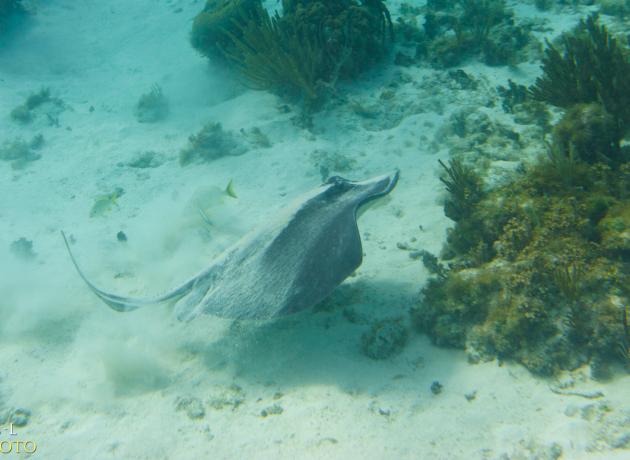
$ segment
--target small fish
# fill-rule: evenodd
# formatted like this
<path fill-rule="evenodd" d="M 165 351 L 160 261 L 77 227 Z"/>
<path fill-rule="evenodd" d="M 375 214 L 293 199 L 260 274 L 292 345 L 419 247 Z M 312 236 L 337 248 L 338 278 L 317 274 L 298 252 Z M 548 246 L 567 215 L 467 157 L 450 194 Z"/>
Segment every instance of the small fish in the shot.
<path fill-rule="evenodd" d="M 225 197 L 229 197 L 237 200 L 238 197 L 234 189 L 233 181 L 231 178 L 226 187 L 222 190 L 217 187 L 213 187 L 205 191 L 203 195 L 196 200 L 196 206 L 203 222 L 209 227 L 213 227 L 214 225 L 213 220 L 208 213 L 210 209 L 223 203 Z M 202 201 L 206 204 L 205 205 L 201 203 Z"/>
<path fill-rule="evenodd" d="M 106 214 L 110 212 L 113 207 L 118 207 L 117 199 L 123 195 L 124 191 L 122 188 L 118 187 L 112 193 L 100 195 L 96 196 L 92 207 L 90 213 L 90 217 L 101 216 Z"/>
<path fill-rule="evenodd" d="M 226 186 L 225 193 L 229 196 L 236 199 L 238 198 L 234 190 L 233 181 L 234 180 L 230 179 L 228 185 Z"/>

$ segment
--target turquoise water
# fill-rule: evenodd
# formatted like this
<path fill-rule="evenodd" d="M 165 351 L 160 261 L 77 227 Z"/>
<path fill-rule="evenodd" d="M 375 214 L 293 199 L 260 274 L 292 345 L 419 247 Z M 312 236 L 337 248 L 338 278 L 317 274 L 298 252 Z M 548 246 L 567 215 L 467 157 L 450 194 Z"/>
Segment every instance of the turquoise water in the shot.
<path fill-rule="evenodd" d="M 393 459 L 630 459 L 629 354 L 630 157 L 627 147 L 628 6 L 624 2 L 436 1 L 132 1 L 0 0 L 0 415 L 0 453 L 10 458 L 76 459 L 322 458 Z"/>

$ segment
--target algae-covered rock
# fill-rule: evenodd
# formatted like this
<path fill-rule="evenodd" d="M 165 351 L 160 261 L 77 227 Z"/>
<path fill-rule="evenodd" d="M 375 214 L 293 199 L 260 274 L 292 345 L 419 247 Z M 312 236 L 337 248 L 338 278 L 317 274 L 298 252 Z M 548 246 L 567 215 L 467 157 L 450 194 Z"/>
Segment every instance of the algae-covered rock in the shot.
<path fill-rule="evenodd" d="M 601 234 L 602 245 L 608 250 L 618 254 L 627 256 L 630 255 L 630 201 L 625 201 L 614 206 L 608 211 L 602 220 L 598 223 L 598 229 Z"/>
<path fill-rule="evenodd" d="M 363 353 L 370 358 L 377 360 L 386 359 L 400 353 L 406 344 L 408 339 L 408 333 L 402 319 L 385 319 L 379 321 L 372 325 L 371 329 L 362 336 L 361 341 Z"/>
<path fill-rule="evenodd" d="M 139 153 L 130 161 L 126 165 L 132 168 L 142 169 L 151 168 L 156 168 L 160 166 L 164 163 L 164 159 L 162 155 L 154 151 L 145 151 L 140 153 Z"/>
<path fill-rule="evenodd" d="M 245 392 L 238 384 L 232 384 L 226 388 L 220 388 L 209 398 L 209 406 L 216 410 L 221 410 L 229 407 L 233 411 L 234 411 L 245 402 Z"/>
<path fill-rule="evenodd" d="M 588 104 L 578 104 L 570 108 L 553 130 L 554 148 L 559 149 L 562 154 L 568 157 L 573 156 L 590 163 L 613 161 L 615 154 L 618 133 L 614 118 L 608 113 L 600 103 L 592 103 Z"/>
<path fill-rule="evenodd" d="M 177 411 L 181 411 L 185 412 L 190 419 L 195 420 L 202 419 L 205 415 L 205 410 L 202 401 L 198 398 L 190 396 L 184 397 L 177 397 L 175 405 Z"/>
<path fill-rule="evenodd" d="M 38 114 L 46 119 L 49 125 L 58 125 L 58 115 L 65 109 L 65 105 L 63 101 L 57 97 L 53 97 L 49 88 L 45 87 L 28 95 L 24 103 L 14 108 L 10 113 L 10 119 L 21 124 L 27 124 L 34 120 Z"/>
<path fill-rule="evenodd" d="M 9 417 L 9 423 L 12 423 L 15 427 L 19 427 L 21 428 L 27 425 L 30 419 L 31 415 L 31 411 L 26 408 L 16 408 L 11 411 Z"/>
<path fill-rule="evenodd" d="M 528 167 L 513 182 L 498 186 L 470 203 L 466 213 L 458 214 L 455 227 L 449 231 L 440 261 L 430 257 L 424 257 L 435 276 L 423 289 L 420 305 L 411 312 L 416 326 L 438 344 L 465 348 L 473 359 L 514 359 L 535 373 L 549 375 L 564 369 L 574 369 L 590 361 L 598 369 L 607 369 L 610 362 L 627 360 L 628 334 L 622 306 L 630 304 L 630 194 L 628 189 L 629 167 L 627 163 L 601 163 L 589 151 L 578 158 L 564 155 L 562 161 L 552 156 Z M 449 199 L 464 204 L 466 193 L 458 197 L 457 192 L 465 183 L 466 174 L 451 174 L 445 183 L 449 186 Z"/>
<path fill-rule="evenodd" d="M 42 155 L 37 151 L 43 146 L 44 142 L 43 135 L 39 134 L 32 138 L 30 142 L 27 142 L 19 137 L 16 138 L 11 141 L 5 141 L 1 147 L 0 145 L 0 160 L 9 162 L 13 170 L 20 170 L 26 168 L 30 163 L 40 159 Z"/>
<path fill-rule="evenodd" d="M 278 415 L 283 414 L 284 410 L 278 403 L 272 405 L 261 410 L 260 415 L 262 418 L 272 415 Z"/>
<path fill-rule="evenodd" d="M 188 146 L 181 150 L 179 158 L 180 164 L 183 166 L 195 161 L 206 162 L 218 159 L 225 156 L 238 155 L 244 154 L 248 149 L 243 142 L 232 133 L 224 131 L 220 123 L 208 123 L 196 134 L 190 136 Z"/>

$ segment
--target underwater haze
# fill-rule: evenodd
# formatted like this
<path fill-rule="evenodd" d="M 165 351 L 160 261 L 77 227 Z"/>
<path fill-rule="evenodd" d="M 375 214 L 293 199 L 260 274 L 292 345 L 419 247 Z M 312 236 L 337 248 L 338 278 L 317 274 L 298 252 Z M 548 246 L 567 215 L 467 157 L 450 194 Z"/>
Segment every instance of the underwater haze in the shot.
<path fill-rule="evenodd" d="M 630 460 L 630 4 L 625 0 L 82 0 L 0 0 L 0 457 L 23 459 L 119 459 Z"/>

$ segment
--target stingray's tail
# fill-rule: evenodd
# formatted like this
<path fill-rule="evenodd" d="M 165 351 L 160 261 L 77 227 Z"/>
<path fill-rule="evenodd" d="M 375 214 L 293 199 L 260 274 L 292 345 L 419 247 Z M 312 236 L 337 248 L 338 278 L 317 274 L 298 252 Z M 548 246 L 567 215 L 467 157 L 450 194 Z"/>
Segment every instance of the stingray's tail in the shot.
<path fill-rule="evenodd" d="M 187 283 L 172 291 L 159 297 L 151 299 L 149 298 L 132 298 L 120 296 L 103 291 L 94 285 L 84 274 L 80 268 L 71 250 L 67 239 L 65 233 L 60 231 L 72 262 L 79 275 L 91 290 L 104 302 L 114 310 L 120 312 L 126 312 L 135 310 L 143 306 L 158 304 L 175 300 L 190 292 L 192 286 L 192 282 Z"/>

